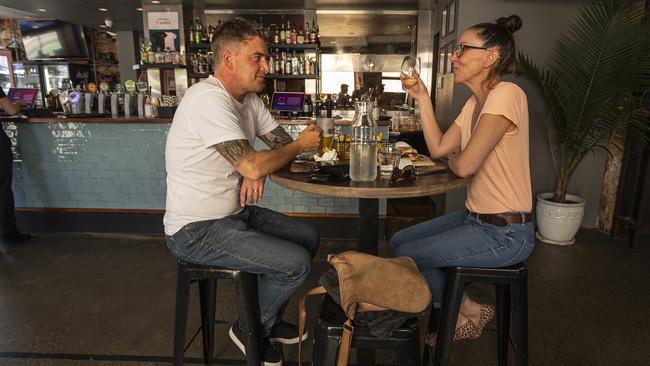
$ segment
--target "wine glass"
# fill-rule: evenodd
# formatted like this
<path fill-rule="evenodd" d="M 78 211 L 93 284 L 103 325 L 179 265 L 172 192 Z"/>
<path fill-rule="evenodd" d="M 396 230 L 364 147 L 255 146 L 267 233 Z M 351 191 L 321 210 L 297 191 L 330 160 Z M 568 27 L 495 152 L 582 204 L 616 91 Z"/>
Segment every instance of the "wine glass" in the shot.
<path fill-rule="evenodd" d="M 417 81 L 414 71 L 419 74 L 420 70 L 420 58 L 410 55 L 405 57 L 402 63 L 401 68 L 400 74 L 402 79 L 402 83 L 407 87 L 415 85 Z"/>

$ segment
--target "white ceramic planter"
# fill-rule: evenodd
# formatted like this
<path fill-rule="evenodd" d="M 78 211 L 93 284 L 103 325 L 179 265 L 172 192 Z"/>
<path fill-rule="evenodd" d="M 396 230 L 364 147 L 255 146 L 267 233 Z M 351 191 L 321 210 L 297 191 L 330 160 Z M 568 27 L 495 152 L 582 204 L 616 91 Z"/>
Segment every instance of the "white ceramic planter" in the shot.
<path fill-rule="evenodd" d="M 537 232 L 537 238 L 549 244 L 564 245 L 570 245 L 575 243 L 575 236 L 581 225 L 584 215 L 584 207 L 586 203 L 583 199 L 575 195 L 567 194 L 566 199 L 576 203 L 560 203 L 549 201 L 553 196 L 553 193 L 539 193 L 537 196 L 536 213 L 535 213 L 538 231 Z"/>

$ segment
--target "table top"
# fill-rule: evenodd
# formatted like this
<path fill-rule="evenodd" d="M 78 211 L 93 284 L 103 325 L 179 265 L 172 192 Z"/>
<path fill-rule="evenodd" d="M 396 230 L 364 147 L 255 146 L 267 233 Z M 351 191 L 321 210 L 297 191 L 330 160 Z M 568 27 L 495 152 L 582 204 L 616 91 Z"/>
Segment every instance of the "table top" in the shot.
<path fill-rule="evenodd" d="M 293 173 L 289 171 L 289 165 L 270 175 L 270 180 L 279 185 L 289 189 L 325 196 L 353 198 L 404 198 L 434 195 L 462 188 L 467 184 L 467 180 L 456 176 L 447 170 L 430 174 L 417 176 L 414 181 L 399 181 L 391 184 L 389 179 L 383 178 L 379 175 L 374 182 L 355 182 L 351 181 L 337 182 L 315 182 L 310 179 L 311 173 Z"/>

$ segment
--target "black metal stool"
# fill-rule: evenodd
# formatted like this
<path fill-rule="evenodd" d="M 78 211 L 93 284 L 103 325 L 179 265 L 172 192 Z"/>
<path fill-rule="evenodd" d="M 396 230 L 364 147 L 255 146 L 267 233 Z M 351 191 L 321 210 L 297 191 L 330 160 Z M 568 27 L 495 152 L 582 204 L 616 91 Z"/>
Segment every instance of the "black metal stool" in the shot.
<path fill-rule="evenodd" d="M 261 362 L 260 354 L 261 340 L 260 315 L 258 296 L 257 275 L 221 267 L 198 265 L 179 260 L 178 259 L 174 340 L 173 361 L 174 366 L 183 366 L 184 353 L 186 349 L 185 341 L 189 302 L 190 286 L 192 282 L 198 282 L 200 292 L 201 324 L 204 361 L 206 365 L 211 365 L 213 353 L 215 314 L 217 279 L 233 279 L 235 284 L 235 291 L 240 323 L 244 337 L 247 361 L 248 366 L 259 366 Z"/>
<path fill-rule="evenodd" d="M 366 327 L 355 327 L 350 347 L 362 349 L 393 349 L 397 352 L 398 366 L 420 366 L 420 354 L 419 323 L 417 318 L 413 317 L 397 330 L 393 332 L 388 339 L 380 339 L 372 335 Z M 339 348 L 343 327 L 343 323 L 346 319 L 345 314 L 338 304 L 333 301 L 329 295 L 325 295 L 320 305 L 318 322 L 315 332 L 312 366 L 332 366 L 336 365 Z"/>
<path fill-rule="evenodd" d="M 496 295 L 498 366 L 507 366 L 507 361 L 510 320 L 512 316 L 512 336 L 511 340 L 514 353 L 516 366 L 528 366 L 528 328 L 527 269 L 526 264 L 522 262 L 509 267 L 499 268 L 487 268 L 453 267 L 447 268 L 447 281 L 439 318 L 436 309 L 432 308 L 429 324 L 430 332 L 438 330 L 436 340 L 436 346 L 434 350 L 433 365 L 438 366 L 447 366 L 458 315 L 460 307 L 464 288 L 467 283 L 495 284 Z M 429 350 L 424 355 L 424 365 L 429 363 Z"/>

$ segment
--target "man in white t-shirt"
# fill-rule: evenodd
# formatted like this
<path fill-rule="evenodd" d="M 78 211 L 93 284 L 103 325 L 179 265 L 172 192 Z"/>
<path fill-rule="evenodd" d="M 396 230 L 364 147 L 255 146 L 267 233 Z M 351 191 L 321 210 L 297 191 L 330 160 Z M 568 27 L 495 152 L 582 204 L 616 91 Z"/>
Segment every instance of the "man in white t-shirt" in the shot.
<path fill-rule="evenodd" d="M 276 212 L 253 205 L 262 197 L 266 175 L 284 166 L 301 152 L 316 149 L 320 141 L 320 130 L 310 124 L 294 141 L 274 119 L 256 94 L 263 89 L 265 76 L 268 71 L 266 44 L 263 40 L 261 25 L 238 18 L 218 26 L 214 34 L 212 47 L 215 59 L 215 74 L 187 90 L 175 114 L 166 144 L 167 197 L 164 221 L 167 246 L 177 258 L 190 262 L 225 267 L 258 274 L 261 321 L 265 339 L 262 357 L 265 365 L 282 365 L 282 357 L 273 342 L 289 344 L 301 341 L 294 326 L 281 319 L 283 310 L 292 295 L 306 280 L 311 268 L 311 261 L 318 248 L 319 238 L 317 231 L 311 226 Z M 244 354 L 244 338 L 238 321 L 229 329 L 231 338 Z M 272 150 L 255 151 L 252 146 L 257 136 L 269 146 Z"/>

